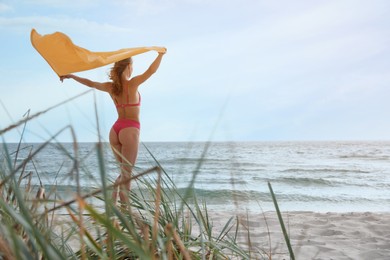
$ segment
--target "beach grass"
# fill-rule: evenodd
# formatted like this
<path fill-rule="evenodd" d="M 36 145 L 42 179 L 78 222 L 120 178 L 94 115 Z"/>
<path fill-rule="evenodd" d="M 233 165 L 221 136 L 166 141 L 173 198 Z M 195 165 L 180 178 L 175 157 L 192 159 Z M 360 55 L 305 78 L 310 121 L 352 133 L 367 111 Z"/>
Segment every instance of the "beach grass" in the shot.
<path fill-rule="evenodd" d="M 83 159 L 78 156 L 78 146 L 72 126 L 66 126 L 47 140 L 34 148 L 23 143 L 23 134 L 28 122 L 58 107 L 54 106 L 46 110 L 26 118 L 0 131 L 1 135 L 23 125 L 20 141 L 15 151 L 9 151 L 7 144 L 3 137 L 3 151 L 0 172 L 0 259 L 272 259 L 272 250 L 253 246 L 250 230 L 242 225 L 239 218 L 233 214 L 221 227 L 215 227 L 213 220 L 213 212 L 208 209 L 207 201 L 198 199 L 194 191 L 194 184 L 202 164 L 202 158 L 192 174 L 192 178 L 185 192 L 179 192 L 169 175 L 146 146 L 145 147 L 154 161 L 155 166 L 132 176 L 130 181 L 142 187 L 142 192 L 129 192 L 129 203 L 117 205 L 111 200 L 111 191 L 116 187 L 107 177 L 103 142 L 99 140 L 94 147 L 99 166 L 96 170 L 100 177 L 100 188 L 86 192 L 81 187 L 79 178 L 82 171 Z M 63 150 L 67 160 L 73 163 L 69 174 L 74 176 L 76 189 L 73 199 L 64 200 L 54 184 L 48 192 L 41 183 L 32 183 L 32 176 L 39 176 L 39 170 L 27 170 L 27 165 L 34 165 L 34 159 L 48 145 L 54 145 Z M 69 131 L 73 138 L 73 153 L 67 152 L 55 138 L 64 131 Z M 247 244 L 243 245 L 237 238 L 243 230 L 247 233 Z M 21 161 L 18 156 L 21 149 L 29 149 L 29 155 Z M 282 229 L 283 222 L 270 184 L 270 190 L 273 196 Z M 206 157 L 208 147 L 210 143 L 206 143 L 202 157 Z M 101 202 L 98 207 L 91 203 L 90 199 Z M 289 246 L 288 235 L 284 228 L 284 235 Z M 290 257 L 294 259 L 293 251 L 289 245 Z"/>

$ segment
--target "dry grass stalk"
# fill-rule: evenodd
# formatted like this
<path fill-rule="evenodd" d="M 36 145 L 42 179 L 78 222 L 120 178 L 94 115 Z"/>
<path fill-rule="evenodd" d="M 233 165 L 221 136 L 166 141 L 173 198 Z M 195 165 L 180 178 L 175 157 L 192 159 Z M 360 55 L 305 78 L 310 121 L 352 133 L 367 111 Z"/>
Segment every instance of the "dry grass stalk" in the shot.
<path fill-rule="evenodd" d="M 0 258 L 6 260 L 11 260 L 15 259 L 15 257 L 10 246 L 6 240 L 2 237 L 0 235 Z"/>
<path fill-rule="evenodd" d="M 86 203 L 85 202 L 78 194 L 76 199 L 78 203 L 79 209 L 79 220 L 78 224 L 80 228 L 79 230 L 79 234 L 81 246 L 80 247 L 81 255 L 81 259 L 86 259 L 85 244 L 83 237 L 84 237 L 84 233 L 86 232 L 83 222 L 83 212 L 85 208 Z"/>
<path fill-rule="evenodd" d="M 171 235 L 172 236 L 182 255 L 184 260 L 191 260 L 191 257 L 188 251 L 181 240 L 180 237 L 176 231 L 171 223 L 168 223 L 166 227 L 167 233 Z"/>
<path fill-rule="evenodd" d="M 161 192 L 161 170 L 162 169 L 158 168 L 157 173 L 158 173 L 157 186 L 156 194 L 155 207 L 155 211 L 153 227 L 152 237 L 153 243 L 154 241 L 153 246 L 157 241 L 158 225 L 158 221 L 160 213 Z M 156 248 L 152 248 L 153 251 Z"/>

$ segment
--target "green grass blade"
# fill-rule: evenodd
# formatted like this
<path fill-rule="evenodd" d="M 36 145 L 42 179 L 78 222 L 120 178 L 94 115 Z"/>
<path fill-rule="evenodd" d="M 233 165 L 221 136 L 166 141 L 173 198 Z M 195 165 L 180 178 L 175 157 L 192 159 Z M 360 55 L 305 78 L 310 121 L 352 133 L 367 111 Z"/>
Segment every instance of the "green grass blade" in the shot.
<path fill-rule="evenodd" d="M 278 217 L 285 240 L 289 251 L 290 257 L 293 260 L 295 260 L 295 257 L 291 246 L 289 237 L 285 227 L 281 213 L 279 209 L 275 194 L 274 193 L 270 182 L 268 182 L 268 186 L 273 200 Z"/>

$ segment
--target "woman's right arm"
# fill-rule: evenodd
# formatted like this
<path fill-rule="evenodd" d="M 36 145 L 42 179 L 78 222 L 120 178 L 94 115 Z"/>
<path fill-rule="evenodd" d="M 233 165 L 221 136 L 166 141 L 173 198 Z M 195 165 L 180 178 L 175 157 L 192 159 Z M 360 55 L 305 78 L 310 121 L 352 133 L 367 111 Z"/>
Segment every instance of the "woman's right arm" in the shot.
<path fill-rule="evenodd" d="M 97 82 L 92 81 L 86 78 L 84 78 L 71 74 L 67 74 L 69 75 L 60 76 L 60 79 L 62 83 L 64 79 L 72 79 L 86 86 L 97 89 L 102 91 L 109 92 L 109 89 L 110 83 L 108 82 L 103 83 Z"/>

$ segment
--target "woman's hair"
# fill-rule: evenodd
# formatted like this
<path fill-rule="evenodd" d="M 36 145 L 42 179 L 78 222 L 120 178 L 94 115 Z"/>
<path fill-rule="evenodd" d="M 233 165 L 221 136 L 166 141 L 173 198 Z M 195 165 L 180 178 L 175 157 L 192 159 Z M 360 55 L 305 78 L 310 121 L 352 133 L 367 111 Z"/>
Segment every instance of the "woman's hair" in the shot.
<path fill-rule="evenodd" d="M 116 62 L 115 63 L 113 67 L 112 67 L 110 72 L 109 77 L 112 81 L 113 82 L 112 87 L 112 94 L 117 95 L 121 94 L 123 89 L 121 78 L 122 74 L 128 65 L 128 64 L 132 64 L 132 60 L 131 57 L 126 59 Z"/>

